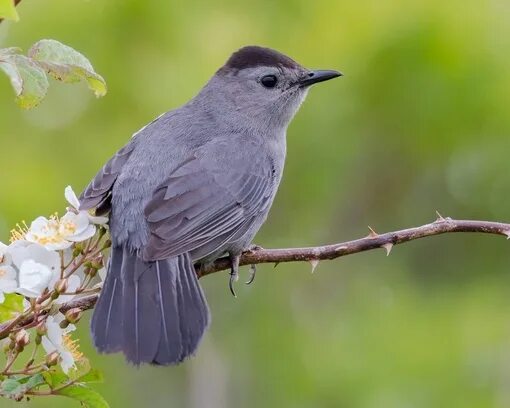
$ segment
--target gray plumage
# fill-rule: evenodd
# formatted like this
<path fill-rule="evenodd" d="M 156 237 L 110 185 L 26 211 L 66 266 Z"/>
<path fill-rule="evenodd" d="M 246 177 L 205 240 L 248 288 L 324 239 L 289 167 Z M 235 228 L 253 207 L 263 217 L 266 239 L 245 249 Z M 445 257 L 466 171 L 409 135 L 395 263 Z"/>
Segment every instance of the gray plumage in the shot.
<path fill-rule="evenodd" d="M 273 50 L 259 47 L 246 47 L 233 54 L 227 62 L 193 99 L 182 107 L 164 114 L 139 131 L 102 169 L 80 196 L 82 209 L 95 209 L 99 213 L 110 212 L 110 226 L 112 249 L 106 281 L 93 315 L 91 328 L 95 346 L 102 352 L 123 352 L 131 363 L 176 364 L 194 353 L 210 321 L 209 311 L 193 265 L 210 262 L 226 254 L 235 259 L 247 248 L 267 216 L 281 179 L 286 153 L 286 129 L 306 95 L 309 85 L 341 75 L 334 71 L 309 71 L 287 57 Z"/>

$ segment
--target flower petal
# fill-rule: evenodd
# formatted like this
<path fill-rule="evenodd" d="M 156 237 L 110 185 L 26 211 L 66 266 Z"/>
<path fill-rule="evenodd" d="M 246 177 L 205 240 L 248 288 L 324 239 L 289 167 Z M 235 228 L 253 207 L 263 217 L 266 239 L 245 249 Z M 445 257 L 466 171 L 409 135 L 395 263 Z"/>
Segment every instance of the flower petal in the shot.
<path fill-rule="evenodd" d="M 40 296 L 47 287 L 52 277 L 52 273 L 49 267 L 43 264 L 36 262 L 32 259 L 28 259 L 23 262 L 19 270 L 19 286 L 16 291 L 28 297 L 35 297 Z"/>
<path fill-rule="evenodd" d="M 93 224 L 100 225 L 104 225 L 108 222 L 109 218 L 104 216 L 95 216 L 88 214 L 88 217 L 91 223 Z"/>
<path fill-rule="evenodd" d="M 88 225 L 86 229 L 80 233 L 72 236 L 68 236 L 67 238 L 69 241 L 78 242 L 84 241 L 90 238 L 94 235 L 96 231 L 96 227 L 94 225 L 90 224 L 91 225 Z"/>
<path fill-rule="evenodd" d="M 65 189 L 65 197 L 68 202 L 71 206 L 77 210 L 79 210 L 80 204 L 78 199 L 71 186 L 67 186 Z"/>
<path fill-rule="evenodd" d="M 17 275 L 16 270 L 11 266 L 5 265 L 0 267 L 0 293 L 13 293 L 18 286 L 17 279 Z"/>

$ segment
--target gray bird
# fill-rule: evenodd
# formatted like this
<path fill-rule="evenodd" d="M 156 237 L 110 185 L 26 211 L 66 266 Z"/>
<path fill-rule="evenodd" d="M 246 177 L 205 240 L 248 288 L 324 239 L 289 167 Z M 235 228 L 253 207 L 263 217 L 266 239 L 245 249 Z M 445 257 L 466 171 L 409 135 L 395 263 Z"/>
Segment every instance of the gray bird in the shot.
<path fill-rule="evenodd" d="M 106 280 L 92 317 L 91 328 L 94 345 L 103 353 L 123 352 L 129 362 L 136 364 L 147 363 L 162 365 L 177 364 L 195 352 L 210 322 L 210 313 L 194 268 L 228 254 L 231 261 L 230 288 L 237 276 L 240 254 L 249 247 L 255 235 L 266 219 L 281 180 L 286 153 L 286 129 L 307 94 L 310 85 L 340 76 L 338 71 L 306 69 L 287 56 L 268 48 L 249 46 L 236 51 L 193 99 L 178 109 L 165 113 L 140 130 L 100 171 L 81 195 L 81 210 L 95 209 L 97 215 L 110 212 L 111 253 Z"/>

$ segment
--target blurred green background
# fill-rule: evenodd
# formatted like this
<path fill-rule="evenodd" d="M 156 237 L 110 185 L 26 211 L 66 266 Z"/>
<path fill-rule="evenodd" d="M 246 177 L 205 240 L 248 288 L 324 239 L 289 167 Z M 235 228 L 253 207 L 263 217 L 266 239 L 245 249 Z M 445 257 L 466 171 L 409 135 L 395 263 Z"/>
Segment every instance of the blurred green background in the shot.
<path fill-rule="evenodd" d="M 162 112 L 178 106 L 191 98 L 233 51 L 246 44 L 261 44 L 281 50 L 310 68 L 342 69 L 346 77 L 315 87 L 288 131 L 288 158 L 283 182 L 269 219 L 255 241 L 265 247 L 312 245 L 345 240 L 367 235 L 367 224 L 381 232 L 434 221 L 436 212 L 459 218 L 510 220 L 509 138 L 510 134 L 510 3 L 506 0 L 259 1 L 241 2 L 98 0 L 25 0 L 19 7 L 21 22 L 0 25 L 0 46 L 28 46 L 42 38 L 58 39 L 84 53 L 108 82 L 109 94 L 96 101 L 83 84 L 71 86 L 54 83 L 41 107 L 25 113 L 15 105 L 7 78 L 0 78 L 0 238 L 5 241 L 14 223 L 64 209 L 63 188 L 70 183 L 79 192 L 100 167 L 138 129 Z M 177 368 L 129 367 L 120 356 L 97 356 L 90 343 L 87 321 L 81 324 L 80 334 L 82 349 L 106 375 L 106 382 L 98 387 L 114 407 L 361 407 L 365 408 L 432 407 L 510 407 L 510 246 L 502 237 L 460 234 L 429 238 L 394 248 L 389 258 L 380 250 L 320 264 L 312 276 L 309 264 L 264 265 L 250 288 L 238 283 L 238 300 L 228 294 L 226 272 L 202 280 L 213 314 L 213 324 L 196 357 Z M 78 405 L 64 398 L 38 399 L 22 406 L 41 407 L 70 407 Z M 21 405 L 2 400 L 2 408 Z"/>

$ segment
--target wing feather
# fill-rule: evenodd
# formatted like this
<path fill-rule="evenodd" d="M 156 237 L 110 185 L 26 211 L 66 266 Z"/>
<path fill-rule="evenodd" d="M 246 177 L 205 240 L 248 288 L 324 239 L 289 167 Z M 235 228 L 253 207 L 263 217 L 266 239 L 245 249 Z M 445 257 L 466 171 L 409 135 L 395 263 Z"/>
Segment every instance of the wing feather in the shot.
<path fill-rule="evenodd" d="M 106 213 L 109 209 L 109 201 L 112 188 L 124 165 L 127 161 L 134 148 L 134 138 L 129 143 L 117 152 L 103 167 L 82 193 L 79 199 L 81 210 L 86 210 L 94 208 L 98 208 L 97 212 Z"/>
<path fill-rule="evenodd" d="M 143 256 L 148 260 L 163 259 L 186 252 L 194 251 L 211 253 L 227 242 L 240 239 L 249 229 L 260 213 L 266 210 L 273 197 L 273 183 L 271 162 L 263 158 L 242 158 L 242 167 L 210 156 L 197 156 L 181 165 L 156 190 L 152 198 L 145 208 L 145 215 L 151 234 Z"/>

